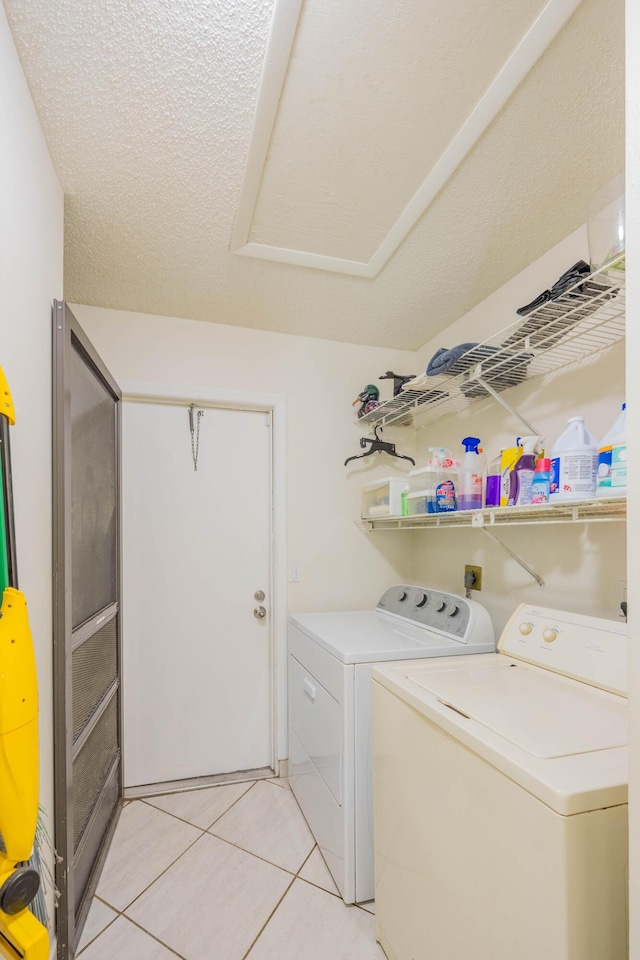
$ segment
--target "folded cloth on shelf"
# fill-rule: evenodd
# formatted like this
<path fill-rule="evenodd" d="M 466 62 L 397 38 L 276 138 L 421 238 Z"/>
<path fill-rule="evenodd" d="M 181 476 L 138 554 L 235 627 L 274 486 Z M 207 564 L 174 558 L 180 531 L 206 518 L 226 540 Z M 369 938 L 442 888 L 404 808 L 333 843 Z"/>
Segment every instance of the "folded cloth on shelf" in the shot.
<path fill-rule="evenodd" d="M 566 271 L 560 277 L 552 287 L 550 293 L 553 300 L 557 299 L 569 289 L 580 281 L 584 277 L 588 276 L 591 272 L 590 265 L 583 260 L 580 260 Z"/>
<path fill-rule="evenodd" d="M 441 374 L 448 374 L 453 375 L 461 371 L 451 369 L 458 360 L 465 354 L 479 345 L 476 341 L 475 343 L 463 343 L 451 349 L 443 348 L 439 348 L 430 360 L 427 367 L 426 372 L 426 376 L 433 376 Z M 462 369 L 466 369 L 469 364 L 467 363 L 463 365 Z"/>
<path fill-rule="evenodd" d="M 553 346 L 581 321 L 588 318 L 600 309 L 603 300 L 608 300 L 616 296 L 619 291 L 600 279 L 580 280 L 590 273 L 590 266 L 584 261 L 578 261 L 558 279 L 551 289 L 543 292 L 536 300 L 516 311 L 519 315 L 528 317 L 504 342 L 503 346 L 512 346 L 528 337 L 528 345 L 546 350 Z"/>
<path fill-rule="evenodd" d="M 564 293 L 591 272 L 589 266 L 585 261 L 581 260 L 576 263 L 563 273 L 550 290 L 545 290 L 532 301 L 524 306 L 517 309 L 516 313 L 521 316 L 525 316 L 537 309 L 548 301 L 557 299 Z"/>
<path fill-rule="evenodd" d="M 472 366 L 482 362 L 482 377 L 497 393 L 520 383 L 525 379 L 528 365 L 532 358 L 532 354 L 505 351 L 503 347 L 496 347 L 475 343 L 464 343 L 450 349 L 440 348 L 431 359 L 427 368 L 427 376 L 445 375 L 454 376 L 465 373 Z M 463 394 L 470 398 L 485 396 L 489 394 L 478 380 L 469 380 L 462 383 L 460 388 Z"/>

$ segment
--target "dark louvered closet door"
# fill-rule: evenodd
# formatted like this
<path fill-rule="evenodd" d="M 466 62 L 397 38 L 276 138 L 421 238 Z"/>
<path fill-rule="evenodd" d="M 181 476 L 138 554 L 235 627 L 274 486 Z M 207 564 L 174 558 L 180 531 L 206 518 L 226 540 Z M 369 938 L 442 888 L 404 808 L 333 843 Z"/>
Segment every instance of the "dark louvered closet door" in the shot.
<path fill-rule="evenodd" d="M 72 956 L 83 925 L 115 823 L 121 797 L 120 624 L 120 391 L 65 303 L 54 302 L 54 492 L 56 724 L 56 845 L 61 859 L 56 880 L 61 893 L 57 928 L 59 960 Z"/>

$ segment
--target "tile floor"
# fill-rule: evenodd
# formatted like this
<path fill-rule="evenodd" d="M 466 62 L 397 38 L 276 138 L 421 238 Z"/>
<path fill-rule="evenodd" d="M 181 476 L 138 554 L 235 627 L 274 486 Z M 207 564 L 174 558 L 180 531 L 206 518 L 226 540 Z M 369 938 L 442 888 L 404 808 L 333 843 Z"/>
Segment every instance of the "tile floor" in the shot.
<path fill-rule="evenodd" d="M 262 780 L 225 785 L 129 802 L 124 808 L 76 955 L 85 960 L 275 960 L 384 960 L 384 953 L 375 941 L 373 905 L 347 907 L 342 901 L 286 781 Z"/>

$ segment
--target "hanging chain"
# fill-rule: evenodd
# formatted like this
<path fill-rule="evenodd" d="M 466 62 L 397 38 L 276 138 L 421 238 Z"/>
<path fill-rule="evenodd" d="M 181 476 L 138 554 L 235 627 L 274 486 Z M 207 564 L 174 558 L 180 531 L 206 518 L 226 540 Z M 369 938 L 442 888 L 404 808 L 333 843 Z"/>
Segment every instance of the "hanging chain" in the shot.
<path fill-rule="evenodd" d="M 189 415 L 191 439 L 191 443 L 194 471 L 197 471 L 198 467 L 197 466 L 199 449 L 200 429 L 200 421 L 204 414 L 204 410 L 200 409 L 197 412 L 196 424 L 194 426 L 194 418 L 195 404 L 191 404 L 189 408 Z"/>

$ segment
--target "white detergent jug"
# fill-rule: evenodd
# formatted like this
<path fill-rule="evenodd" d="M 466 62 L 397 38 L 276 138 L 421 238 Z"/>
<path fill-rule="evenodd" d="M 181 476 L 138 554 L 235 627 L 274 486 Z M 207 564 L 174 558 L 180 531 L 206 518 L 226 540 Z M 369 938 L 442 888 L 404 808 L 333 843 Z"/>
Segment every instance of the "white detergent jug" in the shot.
<path fill-rule="evenodd" d="M 595 497 L 598 454 L 598 441 L 586 428 L 583 417 L 573 417 L 568 420 L 568 427 L 557 440 L 551 451 L 550 503 L 567 500 L 587 499 Z"/>

